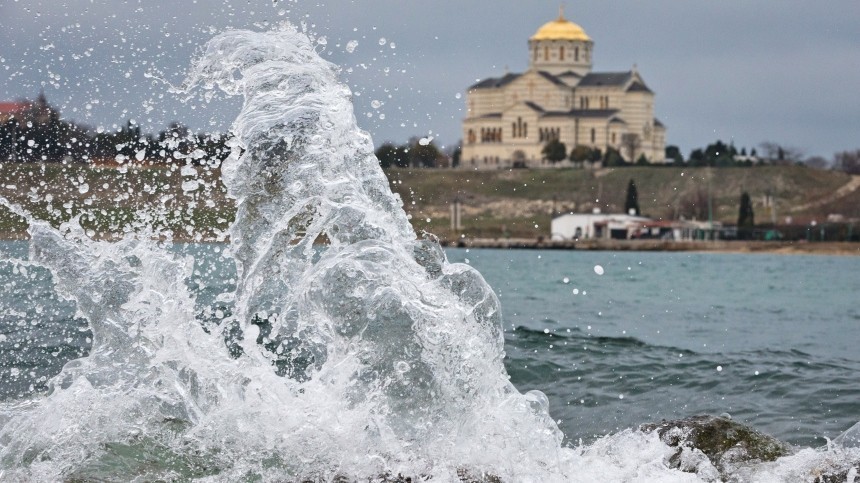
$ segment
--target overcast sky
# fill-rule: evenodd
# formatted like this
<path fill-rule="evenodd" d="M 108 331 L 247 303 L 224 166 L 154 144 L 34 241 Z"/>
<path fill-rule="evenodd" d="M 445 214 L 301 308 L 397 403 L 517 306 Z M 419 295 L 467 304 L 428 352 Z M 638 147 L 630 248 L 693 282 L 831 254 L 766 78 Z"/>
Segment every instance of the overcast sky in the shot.
<path fill-rule="evenodd" d="M 356 112 L 360 125 L 371 132 L 377 145 L 386 140 L 403 142 L 411 136 L 433 134 L 444 145 L 459 140 L 465 88 L 481 78 L 527 68 L 527 40 L 541 25 L 557 16 L 559 1 L 529 0 L 464 1 L 343 0 L 320 2 L 253 0 L 0 0 L 0 99 L 34 98 L 41 87 L 66 118 L 107 129 L 131 117 L 154 132 L 176 119 L 198 130 L 225 130 L 237 112 L 236 101 L 221 101 L 207 105 L 183 103 L 166 91 L 166 85 L 145 76 L 152 72 L 178 84 L 199 46 L 225 27 L 260 29 L 285 19 L 326 40 L 319 50 L 342 69 L 343 77 L 355 91 Z M 656 95 L 655 114 L 668 128 L 667 143 L 679 145 L 684 153 L 720 138 L 748 148 L 767 140 L 804 149 L 807 154 L 831 157 L 835 151 L 860 148 L 860 0 L 727 0 L 593 0 L 566 2 L 567 18 L 580 24 L 595 41 L 594 71 L 628 70 L 634 63 Z M 351 54 L 344 46 L 352 39 L 359 43 Z M 374 99 L 383 102 L 379 109 L 370 107 Z"/>

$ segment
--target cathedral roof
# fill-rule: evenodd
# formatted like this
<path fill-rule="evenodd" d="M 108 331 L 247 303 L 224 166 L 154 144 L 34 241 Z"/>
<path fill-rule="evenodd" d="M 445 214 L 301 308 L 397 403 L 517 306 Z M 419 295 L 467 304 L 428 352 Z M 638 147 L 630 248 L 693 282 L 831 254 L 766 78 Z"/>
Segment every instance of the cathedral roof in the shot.
<path fill-rule="evenodd" d="M 582 27 L 565 19 L 561 11 L 559 17 L 552 21 L 548 22 L 538 29 L 536 33 L 529 40 L 568 40 L 591 41 L 590 37 L 587 35 Z"/>
<path fill-rule="evenodd" d="M 634 81 L 626 91 L 627 92 L 643 92 L 652 93 L 652 92 L 644 83 L 637 81 L 635 83 Z"/>
<path fill-rule="evenodd" d="M 551 111 L 544 114 L 545 117 L 568 117 L 591 118 L 609 118 L 620 111 L 616 109 L 574 109 L 569 111 Z"/>
<path fill-rule="evenodd" d="M 499 78 L 489 78 L 482 80 L 475 84 L 469 87 L 469 90 L 473 89 L 492 88 L 497 88 L 502 87 L 507 84 L 520 77 L 522 74 L 514 73 L 509 73 Z"/>
<path fill-rule="evenodd" d="M 542 107 L 535 103 L 531 101 L 525 101 L 524 104 L 533 110 L 537 111 L 541 113 L 544 113 L 545 111 Z"/>
<path fill-rule="evenodd" d="M 557 77 L 576 77 L 580 78 L 583 76 L 571 70 L 569 70 L 564 72 L 557 75 Z"/>
<path fill-rule="evenodd" d="M 560 79 L 556 76 L 548 72 L 544 71 L 538 71 L 538 74 L 555 84 L 561 86 L 567 87 L 567 84 L 565 83 Z"/>
<path fill-rule="evenodd" d="M 579 82 L 578 87 L 591 86 L 622 86 L 628 82 L 633 74 L 632 70 L 627 72 L 615 72 L 593 73 L 588 74 Z"/>

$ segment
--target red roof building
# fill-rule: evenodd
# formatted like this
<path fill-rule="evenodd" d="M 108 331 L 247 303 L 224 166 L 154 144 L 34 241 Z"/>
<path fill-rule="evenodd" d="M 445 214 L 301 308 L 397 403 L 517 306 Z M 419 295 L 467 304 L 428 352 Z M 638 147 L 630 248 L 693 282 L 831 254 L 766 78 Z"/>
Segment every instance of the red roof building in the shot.
<path fill-rule="evenodd" d="M 23 114 L 29 110 L 33 105 L 29 102 L 0 102 L 0 123 L 4 123 L 13 117 L 21 118 Z"/>

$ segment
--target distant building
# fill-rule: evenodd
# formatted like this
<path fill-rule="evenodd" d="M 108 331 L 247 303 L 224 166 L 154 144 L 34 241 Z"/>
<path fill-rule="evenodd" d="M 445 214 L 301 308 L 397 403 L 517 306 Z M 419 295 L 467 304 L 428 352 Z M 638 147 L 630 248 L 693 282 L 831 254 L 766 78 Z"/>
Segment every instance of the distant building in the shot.
<path fill-rule="evenodd" d="M 5 123 L 14 118 L 18 119 L 23 118 L 25 112 L 29 110 L 32 104 L 28 102 L 0 102 L 0 123 Z"/>
<path fill-rule="evenodd" d="M 630 239 L 635 238 L 645 226 L 652 222 L 650 218 L 621 214 L 610 214 L 595 213 L 591 214 L 567 214 L 556 217 L 551 221 L 551 240 L 558 240 L 616 239 Z"/>
<path fill-rule="evenodd" d="M 35 102 L 28 101 L 0 102 L 0 123 L 5 123 L 12 119 L 16 119 L 23 123 L 28 121 L 38 124 L 46 124 L 51 121 L 59 120 L 59 112 L 50 105 L 47 101 L 43 91 L 39 96 Z"/>
<path fill-rule="evenodd" d="M 542 26 L 529 40 L 529 69 L 523 73 L 508 73 L 501 77 L 485 79 L 470 87 L 466 99 L 468 117 L 463 122 L 463 143 L 460 167 L 466 169 L 504 169 L 514 167 L 552 167 L 542 156 L 543 147 L 550 139 L 559 139 L 570 150 L 579 145 L 606 152 L 607 148 L 616 149 L 627 161 L 634 161 L 643 155 L 651 162 L 664 162 L 666 128 L 654 116 L 654 92 L 648 87 L 635 66 L 627 72 L 592 72 L 593 41 L 578 24 L 568 21 L 561 12 L 558 18 Z"/>
<path fill-rule="evenodd" d="M 596 239 L 628 239 L 697 240 L 732 239 L 737 237 L 736 232 L 724 227 L 721 223 L 690 220 L 655 220 L 645 217 L 622 214 L 604 214 L 597 212 L 589 214 L 566 214 L 555 217 L 551 222 L 551 241 L 574 241 Z"/>

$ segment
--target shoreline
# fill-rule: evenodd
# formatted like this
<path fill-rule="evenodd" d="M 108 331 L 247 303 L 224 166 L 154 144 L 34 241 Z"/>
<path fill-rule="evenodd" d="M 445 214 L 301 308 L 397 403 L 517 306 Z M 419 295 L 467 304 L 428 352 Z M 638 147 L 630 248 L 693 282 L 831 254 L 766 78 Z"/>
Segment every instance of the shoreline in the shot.
<path fill-rule="evenodd" d="M 714 241 L 621 240 L 601 240 L 560 241 L 524 238 L 463 238 L 454 240 L 444 239 L 438 240 L 443 248 L 559 250 L 580 251 L 628 251 L 651 252 L 686 252 L 715 253 L 811 255 L 860 256 L 860 242 L 811 242 L 718 240 Z M 171 241 L 178 243 L 228 243 L 230 239 L 220 240 L 216 238 L 196 239 L 179 236 Z M 0 232 L 0 241 L 29 241 L 29 234 L 25 232 Z M 101 241 L 117 241 L 118 237 L 97 237 Z"/>
<path fill-rule="evenodd" d="M 860 256 L 860 242 L 799 242 L 777 241 L 740 241 L 734 240 L 694 241 L 638 240 L 598 240 L 560 241 L 516 238 L 504 239 L 464 238 L 459 240 L 439 240 L 444 247 L 454 247 L 474 249 L 531 249 L 554 250 L 671 252 L 741 253 L 753 253 L 827 255 Z"/>

